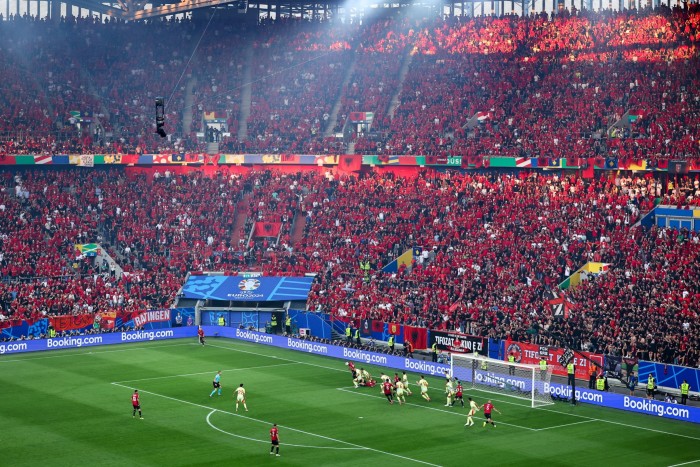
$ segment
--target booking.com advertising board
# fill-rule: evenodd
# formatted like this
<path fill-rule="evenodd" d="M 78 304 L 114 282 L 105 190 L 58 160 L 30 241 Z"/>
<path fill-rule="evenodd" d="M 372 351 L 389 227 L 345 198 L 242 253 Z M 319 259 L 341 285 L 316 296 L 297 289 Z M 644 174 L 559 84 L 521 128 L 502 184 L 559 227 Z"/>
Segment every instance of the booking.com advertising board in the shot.
<path fill-rule="evenodd" d="M 210 329 L 215 330 L 222 336 L 273 346 L 380 366 L 441 377 L 449 369 L 448 365 L 394 356 L 303 340 L 238 329 Z M 696 423 L 700 423 L 700 408 L 649 400 L 641 398 L 606 392 L 602 392 L 581 388 L 576 388 L 576 399 L 581 402 L 638 413 L 658 416 Z M 571 387 L 557 383 L 544 384 L 544 390 L 557 397 L 564 398 L 571 398 Z M 512 376 L 508 378 L 513 388 L 527 389 L 527 383 L 525 379 Z M 500 376 L 489 376 L 493 384 L 509 384 Z M 471 381 L 470 377 L 464 374 L 465 381 Z M 489 384 L 487 379 L 479 382 Z"/>
<path fill-rule="evenodd" d="M 197 326 L 179 328 L 146 330 L 86 335 L 81 335 L 21 341 L 0 342 L 0 355 L 4 355 L 38 351 L 67 349 L 94 346 L 139 342 L 191 337 L 195 337 L 197 333 Z"/>

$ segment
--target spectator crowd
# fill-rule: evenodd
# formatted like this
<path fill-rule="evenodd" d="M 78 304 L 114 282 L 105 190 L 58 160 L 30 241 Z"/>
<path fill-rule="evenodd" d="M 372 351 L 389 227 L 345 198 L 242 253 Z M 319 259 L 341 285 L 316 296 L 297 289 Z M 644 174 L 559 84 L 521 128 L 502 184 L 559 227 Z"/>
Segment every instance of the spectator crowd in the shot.
<path fill-rule="evenodd" d="M 49 315 L 78 314 L 120 310 L 131 311 L 171 306 L 188 271 L 225 271 L 260 270 L 269 275 L 317 274 L 307 303 L 308 309 L 355 321 L 368 318 L 550 345 L 562 345 L 615 355 L 647 352 L 650 358 L 696 366 L 698 362 L 700 288 L 694 279 L 700 263 L 700 239 L 696 232 L 641 227 L 636 222 L 657 203 L 689 207 L 700 195 L 699 181 L 688 176 L 670 184 L 653 177 L 622 176 L 587 179 L 576 176 L 491 172 L 421 172 L 408 177 L 375 171 L 356 177 L 334 175 L 328 170 L 292 171 L 221 168 L 210 176 L 198 171 L 179 173 L 115 169 L 90 171 L 64 170 L 2 172 L 2 232 L 0 300 L 4 319 L 38 318 Z M 568 320 L 555 317 L 548 301 L 550 292 L 588 261 L 610 264 L 608 274 L 588 277 L 579 287 L 565 292 L 572 309 Z M 80 255 L 73 244 L 100 243 L 125 273 L 116 275 L 114 266 Z M 283 226 L 275 238 L 252 237 L 255 221 L 281 222 Z M 414 250 L 412 260 L 389 273 L 383 268 L 407 250 Z M 367 261 L 369 273 L 359 267 Z"/>

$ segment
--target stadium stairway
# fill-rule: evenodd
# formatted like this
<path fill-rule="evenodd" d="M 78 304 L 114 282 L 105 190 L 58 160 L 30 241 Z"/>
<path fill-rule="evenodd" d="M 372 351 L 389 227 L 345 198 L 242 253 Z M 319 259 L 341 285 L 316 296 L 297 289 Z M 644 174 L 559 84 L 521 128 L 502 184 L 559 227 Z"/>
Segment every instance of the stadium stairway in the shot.
<path fill-rule="evenodd" d="M 398 81 L 394 95 L 393 95 L 389 105 L 388 115 L 392 120 L 396 110 L 400 105 L 400 94 L 407 74 L 413 59 L 413 55 L 411 53 L 412 47 L 407 47 L 401 67 L 399 73 Z"/>
<path fill-rule="evenodd" d="M 238 245 L 239 241 L 241 238 L 240 234 L 240 230 L 244 227 L 247 218 L 246 214 L 246 209 L 248 205 L 251 194 L 249 191 L 243 194 L 240 200 L 237 204 L 236 210 L 234 215 L 235 219 L 232 229 L 232 245 Z"/>
<path fill-rule="evenodd" d="M 349 84 L 352 77 L 353 77 L 356 66 L 357 56 L 353 54 L 353 60 L 348 69 L 345 75 L 344 80 L 341 86 L 341 90 L 336 99 L 331 111 L 324 133 L 324 138 L 328 138 L 332 136 L 335 128 L 342 103 L 342 99 L 345 90 Z"/>
<path fill-rule="evenodd" d="M 217 142 L 208 142 L 206 148 L 206 153 L 210 155 L 217 154 L 218 154 L 219 150 L 219 143 Z"/>
<path fill-rule="evenodd" d="M 191 131 L 193 116 L 192 108 L 194 100 L 193 89 L 197 82 L 196 77 L 192 77 L 187 81 L 186 85 L 184 101 L 184 107 L 182 117 L 183 132 L 183 136 L 188 135 Z"/>
<path fill-rule="evenodd" d="M 252 75 L 251 66 L 253 54 L 253 47 L 248 47 L 245 56 L 245 65 L 242 80 L 243 84 L 241 88 L 241 102 L 239 120 L 239 126 L 237 134 L 239 141 L 244 141 L 247 137 L 247 121 L 250 115 L 250 111 L 252 98 Z"/>
<path fill-rule="evenodd" d="M 306 217 L 303 212 L 298 212 L 296 213 L 290 235 L 290 242 L 293 246 L 303 238 L 306 224 Z"/>

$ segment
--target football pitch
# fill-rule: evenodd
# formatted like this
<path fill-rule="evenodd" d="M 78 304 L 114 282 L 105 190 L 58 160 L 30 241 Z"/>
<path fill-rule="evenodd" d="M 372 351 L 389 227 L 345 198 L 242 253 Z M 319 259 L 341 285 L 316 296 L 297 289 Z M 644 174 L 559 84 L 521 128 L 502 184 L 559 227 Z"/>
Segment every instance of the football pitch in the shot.
<path fill-rule="evenodd" d="M 502 415 L 495 413 L 496 428 L 482 427 L 483 413 L 477 414 L 475 427 L 465 428 L 466 408 L 445 406 L 443 379 L 429 377 L 431 402 L 424 401 L 417 392 L 418 374 L 409 374 L 413 394 L 404 406 L 390 405 L 377 388 L 353 388 L 349 371 L 341 360 L 232 340 L 210 339 L 204 348 L 190 339 L 165 341 L 4 356 L 0 357 L 0 422 L 2 427 L 0 465 L 15 466 L 59 465 L 74 466 L 175 466 L 195 465 L 260 466 L 267 465 L 330 466 L 384 465 L 423 466 L 589 466 L 596 465 L 675 466 L 700 464 L 700 426 L 667 419 L 581 405 L 557 404 L 532 410 L 525 401 L 478 391 L 465 392 L 481 405 L 490 398 Z M 270 456 L 269 432 L 273 423 L 279 424 L 280 457 Z M 244 382 L 249 411 L 236 411 L 233 390 Z M 131 395 L 138 388 L 144 419 L 132 418 Z M 210 397 L 215 371 L 222 370 L 223 395 Z M 364 365 L 377 380 L 381 371 L 393 376 L 395 370 Z"/>

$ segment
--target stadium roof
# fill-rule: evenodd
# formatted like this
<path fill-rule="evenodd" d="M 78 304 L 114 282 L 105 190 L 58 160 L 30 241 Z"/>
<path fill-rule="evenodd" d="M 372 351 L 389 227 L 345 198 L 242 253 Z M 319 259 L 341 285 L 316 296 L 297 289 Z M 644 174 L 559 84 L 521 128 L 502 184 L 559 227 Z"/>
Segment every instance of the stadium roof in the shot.
<path fill-rule="evenodd" d="M 315 2 L 306 0 L 270 0 L 262 2 L 256 2 L 245 0 L 190 0 L 176 1 L 112 0 L 106 1 L 98 0 L 70 0 L 69 4 L 95 12 L 130 21 L 187 13 L 197 9 L 215 7 L 229 8 L 242 14 L 248 13 L 248 9 L 261 12 L 273 11 L 279 14 L 299 14 L 306 17 L 311 13 L 321 14 L 325 12 L 336 11 L 342 8 L 362 9 L 367 8 L 397 8 L 422 3 L 414 1 L 378 2 L 371 0 L 328 0 Z M 425 4 L 435 6 L 437 2 L 428 0 Z M 442 4 L 450 4 L 443 0 Z"/>

